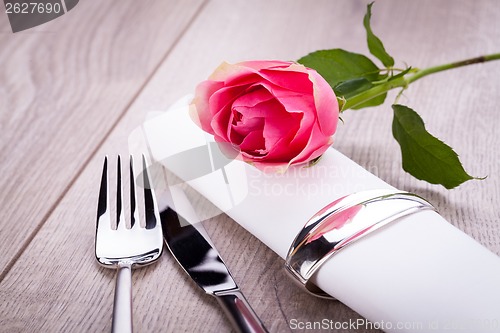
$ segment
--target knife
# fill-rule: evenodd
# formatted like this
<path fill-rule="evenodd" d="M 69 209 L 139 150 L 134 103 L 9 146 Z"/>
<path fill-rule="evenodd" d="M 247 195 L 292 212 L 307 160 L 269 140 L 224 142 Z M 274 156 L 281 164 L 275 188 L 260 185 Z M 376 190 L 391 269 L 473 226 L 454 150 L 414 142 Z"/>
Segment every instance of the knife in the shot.
<path fill-rule="evenodd" d="M 177 261 L 184 270 L 206 293 L 215 297 L 237 332 L 246 333 L 255 333 L 268 332 L 242 293 L 209 237 L 201 222 L 192 224 L 174 210 L 171 204 L 166 204 L 161 211 L 160 215 L 165 243 Z M 189 209 L 190 216 L 194 214 L 194 209 L 180 188 L 180 193 L 176 193 L 176 206 L 180 195 L 184 210 Z"/>

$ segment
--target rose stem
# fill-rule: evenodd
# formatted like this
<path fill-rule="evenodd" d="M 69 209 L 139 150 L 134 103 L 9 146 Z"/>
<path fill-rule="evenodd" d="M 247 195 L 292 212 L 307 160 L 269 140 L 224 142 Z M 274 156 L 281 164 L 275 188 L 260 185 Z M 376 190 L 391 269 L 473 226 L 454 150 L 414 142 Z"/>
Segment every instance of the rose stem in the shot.
<path fill-rule="evenodd" d="M 460 61 L 436 66 L 418 70 L 409 75 L 392 80 L 382 84 L 378 85 L 359 94 L 347 99 L 343 107 L 343 111 L 365 102 L 382 94 L 383 94 L 392 89 L 400 87 L 406 88 L 410 84 L 423 77 L 439 72 L 470 65 L 480 63 L 496 60 L 500 60 L 500 53 L 485 55 Z"/>

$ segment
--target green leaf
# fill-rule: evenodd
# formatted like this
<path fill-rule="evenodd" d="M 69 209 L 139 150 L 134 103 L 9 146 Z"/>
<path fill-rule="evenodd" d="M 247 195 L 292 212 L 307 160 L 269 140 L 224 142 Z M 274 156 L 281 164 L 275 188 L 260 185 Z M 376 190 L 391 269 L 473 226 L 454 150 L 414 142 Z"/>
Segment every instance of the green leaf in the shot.
<path fill-rule="evenodd" d="M 374 86 L 372 83 L 365 78 L 361 77 L 362 78 L 357 78 L 341 82 L 334 87 L 335 94 L 342 96 L 347 99 L 358 94 L 363 91 L 367 90 Z"/>
<path fill-rule="evenodd" d="M 347 100 L 354 96 L 363 92 L 375 86 L 375 85 L 364 78 L 358 78 L 339 83 L 334 89 L 336 95 L 341 95 Z M 376 106 L 383 104 L 387 95 L 386 93 L 375 97 L 360 104 L 350 107 L 355 110 L 359 109 Z"/>
<path fill-rule="evenodd" d="M 364 108 L 377 106 L 383 104 L 386 98 L 387 94 L 388 93 L 384 93 L 362 103 L 351 107 L 351 109 L 356 110 L 362 109 Z"/>
<path fill-rule="evenodd" d="M 380 80 L 386 77 L 386 75 L 381 75 L 378 67 L 368 58 L 361 54 L 349 52 L 342 49 L 332 49 L 328 50 L 322 50 L 310 53 L 297 61 L 307 67 L 314 69 L 334 88 L 340 83 L 346 81 L 354 79 L 364 78 L 370 82 Z"/>
<path fill-rule="evenodd" d="M 367 12 L 364 17 L 363 23 L 366 30 L 367 36 L 367 40 L 368 46 L 370 53 L 380 60 L 386 67 L 390 67 L 394 66 L 394 60 L 387 52 L 383 44 L 379 38 L 374 34 L 371 28 L 370 22 L 371 18 L 371 9 L 373 2 L 367 5 Z"/>
<path fill-rule="evenodd" d="M 415 111 L 408 107 L 403 105 L 396 104 L 392 106 L 394 113 L 394 117 L 392 127 L 393 135 L 400 145 L 402 154 L 403 165 L 403 169 L 418 179 L 426 181 L 433 184 L 440 184 L 449 189 L 453 188 L 466 181 L 475 178 L 466 173 L 457 155 L 452 148 L 427 132 L 423 120 Z"/>

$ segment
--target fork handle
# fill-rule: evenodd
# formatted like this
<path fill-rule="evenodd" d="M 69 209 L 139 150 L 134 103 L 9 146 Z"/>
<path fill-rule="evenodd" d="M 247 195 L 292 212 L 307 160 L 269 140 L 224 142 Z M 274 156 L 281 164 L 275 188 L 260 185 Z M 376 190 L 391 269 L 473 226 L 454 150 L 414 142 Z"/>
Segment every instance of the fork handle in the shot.
<path fill-rule="evenodd" d="M 239 289 L 234 289 L 229 291 L 219 292 L 215 294 L 217 300 L 227 316 L 228 316 L 234 328 L 240 333 L 269 333 Z"/>
<path fill-rule="evenodd" d="M 131 264 L 121 264 L 117 270 L 113 312 L 112 327 L 112 333 L 132 333 L 132 283 Z"/>

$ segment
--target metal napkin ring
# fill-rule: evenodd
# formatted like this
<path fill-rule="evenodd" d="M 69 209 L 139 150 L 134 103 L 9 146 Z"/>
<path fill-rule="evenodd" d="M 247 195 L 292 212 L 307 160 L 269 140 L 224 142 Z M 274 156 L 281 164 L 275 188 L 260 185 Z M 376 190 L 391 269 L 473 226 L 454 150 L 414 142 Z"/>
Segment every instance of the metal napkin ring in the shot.
<path fill-rule="evenodd" d="M 287 270 L 301 286 L 316 296 L 331 299 L 335 299 L 309 280 L 323 263 L 346 246 L 358 240 L 372 232 L 386 225 L 403 217 L 428 209 L 436 210 L 431 204 L 422 198 L 414 194 L 395 190 L 371 190 L 356 193 L 343 197 L 329 204 L 313 216 L 305 225 L 293 242 L 288 252 L 285 264 Z"/>

